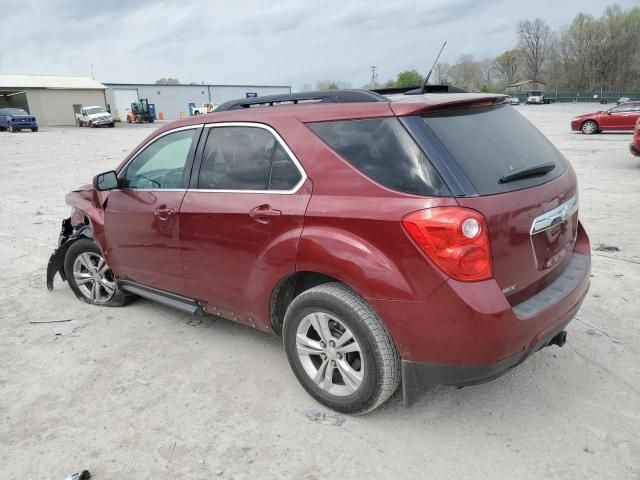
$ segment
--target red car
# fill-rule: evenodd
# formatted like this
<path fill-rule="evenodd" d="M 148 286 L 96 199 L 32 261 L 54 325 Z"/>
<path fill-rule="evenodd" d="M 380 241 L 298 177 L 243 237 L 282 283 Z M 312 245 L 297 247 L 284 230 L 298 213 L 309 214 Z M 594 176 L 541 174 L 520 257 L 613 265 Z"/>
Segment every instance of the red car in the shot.
<path fill-rule="evenodd" d="M 74 213 L 64 220 L 59 245 L 48 263 L 47 282 L 51 290 L 55 273 L 67 280 L 78 298 L 93 305 L 121 306 L 137 295 L 192 313 L 217 315 L 275 335 L 281 335 L 291 368 L 303 387 L 320 402 L 340 412 L 363 413 L 380 406 L 402 382 L 405 402 L 411 404 L 423 387 L 440 384 L 469 385 L 494 379 L 547 345 L 564 345 L 567 325 L 580 307 L 589 287 L 590 251 L 588 238 L 578 218 L 578 190 L 575 172 L 559 151 L 500 95 L 451 93 L 403 96 L 395 101 L 369 91 L 337 91 L 245 99 L 222 105 L 215 112 L 162 126 L 132 151 L 115 170 L 96 175 L 92 184 L 66 195 Z"/>
<path fill-rule="evenodd" d="M 636 101 L 621 104 L 606 111 L 601 111 L 576 117 L 571 122 L 572 131 L 580 131 L 585 134 L 593 134 L 605 131 L 633 130 L 637 120 L 640 116 L 640 101 Z"/>
<path fill-rule="evenodd" d="M 640 156 L 640 117 L 636 122 L 632 141 L 629 146 L 631 153 L 636 156 Z"/>

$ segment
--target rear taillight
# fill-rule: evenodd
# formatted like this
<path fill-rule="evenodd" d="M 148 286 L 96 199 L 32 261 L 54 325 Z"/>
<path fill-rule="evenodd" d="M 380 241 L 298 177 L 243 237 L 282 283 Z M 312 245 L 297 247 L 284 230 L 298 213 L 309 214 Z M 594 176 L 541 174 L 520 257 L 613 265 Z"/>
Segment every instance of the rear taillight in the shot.
<path fill-rule="evenodd" d="M 426 255 L 442 270 L 452 278 L 463 281 L 476 281 L 489 279 L 493 277 L 490 245 L 485 218 L 477 211 L 460 207 L 438 207 L 412 212 L 402 219 L 403 226 L 409 235 Z"/>

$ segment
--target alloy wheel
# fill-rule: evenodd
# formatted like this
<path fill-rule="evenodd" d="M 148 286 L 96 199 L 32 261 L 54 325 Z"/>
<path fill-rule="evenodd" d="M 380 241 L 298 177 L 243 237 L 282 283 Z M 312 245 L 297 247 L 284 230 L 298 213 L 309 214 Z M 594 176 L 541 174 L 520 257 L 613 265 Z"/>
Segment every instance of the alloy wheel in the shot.
<path fill-rule="evenodd" d="M 298 356 L 302 366 L 306 373 L 318 387 L 330 394 L 338 396 L 344 396 L 352 394 L 359 388 L 362 383 L 364 375 L 364 357 L 357 339 L 345 324 L 336 316 L 323 312 L 314 312 L 304 317 L 297 328 L 296 339 L 296 347 Z"/>
<path fill-rule="evenodd" d="M 583 124 L 582 128 L 582 132 L 585 134 L 591 134 L 596 133 L 597 129 L 597 126 L 595 122 L 591 121 L 588 121 Z"/>
<path fill-rule="evenodd" d="M 82 295 L 93 303 L 98 304 L 103 304 L 109 301 L 117 291 L 117 285 L 114 276 L 103 257 L 98 254 L 91 252 L 86 252 L 78 255 L 73 264 L 73 274 L 75 282 Z"/>

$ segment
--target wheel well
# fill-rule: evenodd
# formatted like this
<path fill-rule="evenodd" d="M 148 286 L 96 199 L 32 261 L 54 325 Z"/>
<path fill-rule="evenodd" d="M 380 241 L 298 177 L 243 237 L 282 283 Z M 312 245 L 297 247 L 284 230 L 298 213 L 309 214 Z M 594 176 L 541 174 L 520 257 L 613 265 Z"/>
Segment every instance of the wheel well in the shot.
<path fill-rule="evenodd" d="M 327 275 L 315 272 L 297 272 L 281 280 L 273 290 L 270 302 L 270 319 L 272 328 L 277 335 L 281 334 L 285 314 L 288 306 L 298 295 L 305 291 L 322 284 L 334 282 L 339 282 L 339 280 Z"/>

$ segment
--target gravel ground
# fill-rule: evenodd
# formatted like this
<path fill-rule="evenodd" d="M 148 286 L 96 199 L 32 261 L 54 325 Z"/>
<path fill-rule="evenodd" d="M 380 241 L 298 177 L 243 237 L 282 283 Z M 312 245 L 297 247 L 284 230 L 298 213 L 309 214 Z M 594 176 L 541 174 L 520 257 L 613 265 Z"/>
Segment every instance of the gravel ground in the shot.
<path fill-rule="evenodd" d="M 628 153 L 629 134 L 605 134 L 590 137 L 569 132 L 569 121 L 575 114 L 598 106 L 551 105 L 518 107 L 572 162 L 580 180 L 581 215 L 594 248 L 592 287 L 577 320 L 570 324 L 567 346 L 544 349 L 515 370 L 489 384 L 460 389 L 442 387 L 431 390 L 413 408 L 405 409 L 398 394 L 380 409 L 365 417 L 347 417 L 340 427 L 311 422 L 303 412 L 309 409 L 325 410 L 305 393 L 290 371 L 280 340 L 223 320 L 196 318 L 141 300 L 124 309 L 92 308 L 76 300 L 68 287 L 59 280 L 53 293 L 46 291 L 44 277 L 48 257 L 56 243 L 61 219 L 69 214 L 63 195 L 100 172 L 111 168 L 156 126 L 118 126 L 114 129 L 43 128 L 39 133 L 0 134 L 0 257 L 3 261 L 0 287 L 0 479 L 60 479 L 85 467 L 98 479 L 325 478 L 442 478 L 503 479 L 547 478 L 640 479 L 640 242 L 638 178 L 640 161 Z M 601 244 L 620 248 L 618 252 L 596 251 Z M 63 323 L 37 324 L 31 322 L 69 319 Z"/>

